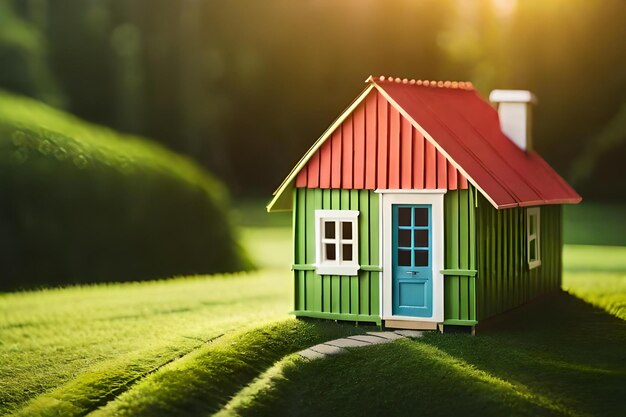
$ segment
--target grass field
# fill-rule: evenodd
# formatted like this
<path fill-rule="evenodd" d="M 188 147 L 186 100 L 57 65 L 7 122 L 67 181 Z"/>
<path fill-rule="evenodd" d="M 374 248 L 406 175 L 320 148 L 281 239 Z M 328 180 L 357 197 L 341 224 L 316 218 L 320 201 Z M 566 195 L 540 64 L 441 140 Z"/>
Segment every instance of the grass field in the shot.
<path fill-rule="evenodd" d="M 77 414 L 94 409 L 125 390 L 136 381 L 167 363 L 196 349 L 212 339 L 245 326 L 256 325 L 286 318 L 290 308 L 291 286 L 288 261 L 283 263 L 285 251 L 289 252 L 290 229 L 267 228 L 262 230 L 248 230 L 244 237 L 251 246 L 262 248 L 256 255 L 261 269 L 255 273 L 206 277 L 191 277 L 151 282 L 85 286 L 30 292 L 0 294 L 0 415 L 16 410 L 39 395 L 37 410 L 64 405 L 63 401 L 75 402 L 79 397 L 81 404 L 75 408 Z"/>
<path fill-rule="evenodd" d="M 564 288 L 569 292 L 526 306 L 508 314 L 505 319 L 478 330 L 478 337 L 431 333 L 421 339 L 356 349 L 350 354 L 311 362 L 292 356 L 276 364 L 264 376 L 234 397 L 221 415 L 260 416 L 309 416 L 330 415 L 353 416 L 412 415 L 527 416 L 550 415 L 585 416 L 624 416 L 626 406 L 626 247 L 566 246 Z"/>
<path fill-rule="evenodd" d="M 451 415 L 623 415 L 626 405 L 626 247 L 567 245 L 564 254 L 564 295 L 514 311 L 504 321 L 479 330 L 479 337 L 432 333 L 421 339 L 358 349 L 346 355 L 308 363 L 291 353 L 317 342 L 368 329 L 317 322 L 305 322 L 288 319 L 293 294 L 289 267 L 291 247 L 288 215 L 280 215 L 261 227 L 250 211 L 253 206 L 245 206 L 234 215 L 245 228 L 242 235 L 261 268 L 252 274 L 186 277 L 165 281 L 86 286 L 0 295 L 0 414 L 32 415 L 163 416 L 208 415 L 218 412 L 222 415 Z"/>

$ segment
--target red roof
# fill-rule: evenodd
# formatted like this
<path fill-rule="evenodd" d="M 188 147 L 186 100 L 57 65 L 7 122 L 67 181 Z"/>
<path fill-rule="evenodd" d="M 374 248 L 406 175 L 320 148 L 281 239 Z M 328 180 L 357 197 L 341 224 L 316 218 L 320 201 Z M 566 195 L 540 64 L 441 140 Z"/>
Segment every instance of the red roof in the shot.
<path fill-rule="evenodd" d="M 340 126 L 375 89 L 418 131 L 472 184 L 497 208 L 554 204 L 574 204 L 580 202 L 581 198 L 535 151 L 523 151 L 501 132 L 497 111 L 478 95 L 470 83 L 459 82 L 411 81 L 383 77 L 377 78 L 369 77 L 367 88 L 319 139 L 302 159 L 275 193 L 275 197 L 268 207 L 268 210 L 287 208 L 284 203 L 278 203 L 287 188 L 293 187 L 299 172 L 306 167 L 309 161 Z"/>
<path fill-rule="evenodd" d="M 413 83 L 384 79 L 369 79 L 391 103 L 397 106 L 404 115 L 422 128 L 467 175 L 469 181 L 482 191 L 485 196 L 498 208 L 551 204 L 578 203 L 582 199 L 535 151 L 523 151 L 501 132 L 497 111 L 477 94 L 469 83 L 456 83 L 457 89 L 451 83 L 431 82 L 426 87 L 424 82 Z"/>

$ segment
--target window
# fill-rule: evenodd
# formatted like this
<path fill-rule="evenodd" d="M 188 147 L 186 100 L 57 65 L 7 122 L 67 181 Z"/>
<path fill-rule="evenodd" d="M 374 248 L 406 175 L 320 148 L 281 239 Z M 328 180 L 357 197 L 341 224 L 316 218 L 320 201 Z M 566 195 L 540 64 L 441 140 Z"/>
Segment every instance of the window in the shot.
<path fill-rule="evenodd" d="M 316 228 L 316 271 L 318 274 L 339 275 L 356 275 L 359 268 L 357 252 L 358 248 L 358 211 L 348 210 L 315 210 Z"/>
<path fill-rule="evenodd" d="M 531 269 L 535 268 L 541 265 L 540 250 L 540 208 L 536 207 L 527 209 L 527 255 L 529 267 Z"/>

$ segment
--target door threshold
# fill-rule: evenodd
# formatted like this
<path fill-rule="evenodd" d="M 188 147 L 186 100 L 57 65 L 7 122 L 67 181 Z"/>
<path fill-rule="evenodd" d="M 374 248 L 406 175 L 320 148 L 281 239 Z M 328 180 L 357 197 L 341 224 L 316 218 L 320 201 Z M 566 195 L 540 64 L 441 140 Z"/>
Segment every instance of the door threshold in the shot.
<path fill-rule="evenodd" d="M 425 321 L 403 320 L 397 320 L 393 319 L 391 320 L 384 320 L 383 323 L 384 327 L 389 328 L 400 329 L 423 330 L 438 330 L 438 323 L 436 322 Z"/>

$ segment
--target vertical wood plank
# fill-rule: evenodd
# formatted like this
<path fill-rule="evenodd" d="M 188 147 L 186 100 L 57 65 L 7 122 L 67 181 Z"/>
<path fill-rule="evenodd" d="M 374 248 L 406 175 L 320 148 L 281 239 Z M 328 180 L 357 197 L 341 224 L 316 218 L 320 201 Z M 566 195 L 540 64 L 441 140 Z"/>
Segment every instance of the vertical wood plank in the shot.
<path fill-rule="evenodd" d="M 365 102 L 366 110 L 366 146 L 365 153 L 366 157 L 365 168 L 365 188 L 372 190 L 376 189 L 377 169 L 377 153 L 378 121 L 377 94 L 371 92 L 367 97 Z"/>
<path fill-rule="evenodd" d="M 445 230 L 449 231 L 446 236 L 447 256 L 447 269 L 459 269 L 459 209 L 458 211 L 459 203 L 459 193 L 458 192 L 448 192 L 445 196 L 448 200 L 446 225 L 449 227 Z"/>
<path fill-rule="evenodd" d="M 376 188 L 384 189 L 388 187 L 388 157 L 389 135 L 388 129 L 389 105 L 387 101 L 377 91 L 378 111 L 378 141 L 377 164 L 377 181 Z"/>
<path fill-rule="evenodd" d="M 304 224 L 306 212 L 306 206 L 301 196 L 307 190 L 295 188 L 294 193 L 294 200 L 293 213 L 294 221 L 293 225 L 294 229 L 294 255 L 293 259 L 295 264 L 299 263 L 301 259 L 305 258 L 304 252 L 306 251 L 306 225 Z M 306 297 L 307 297 L 305 281 L 305 275 L 304 271 L 295 271 L 295 277 L 297 277 L 295 297 L 294 307 L 298 310 L 306 310 Z"/>
<path fill-rule="evenodd" d="M 413 153 L 412 149 L 413 141 L 412 136 L 413 128 L 409 120 L 403 117 L 401 118 L 401 140 L 400 149 L 401 147 L 400 156 L 401 162 L 400 187 L 404 189 L 412 189 L 413 175 L 412 171 L 413 167 Z"/>
<path fill-rule="evenodd" d="M 340 279 L 339 297 L 340 299 L 340 313 L 345 314 L 350 314 L 350 276 L 341 276 Z M 343 210 L 348 210 L 351 208 L 350 201 L 350 190 L 345 190 L 341 190 L 340 208 Z"/>
<path fill-rule="evenodd" d="M 504 303 L 504 308 L 508 309 L 510 302 L 509 280 L 508 273 L 508 267 L 509 259 L 508 259 L 509 233 L 508 227 L 510 210 L 502 210 L 502 226 L 503 238 L 501 243 L 502 249 L 502 260 L 503 264 L 502 273 L 502 280 L 503 288 L 502 292 L 501 297 Z"/>
<path fill-rule="evenodd" d="M 322 291 L 323 291 L 323 311 L 328 313 L 332 312 L 332 288 L 331 284 L 332 280 L 332 276 L 328 275 L 323 275 L 322 277 L 323 287 Z"/>
<path fill-rule="evenodd" d="M 437 188 L 442 189 L 446 189 L 448 184 L 447 183 L 447 161 L 444 155 L 440 152 L 436 152 L 437 156 Z"/>
<path fill-rule="evenodd" d="M 512 263 L 514 280 L 513 278 L 515 289 L 515 294 L 514 299 L 517 305 L 523 301 L 522 290 L 522 280 L 520 264 L 520 258 L 519 254 L 521 242 L 520 241 L 522 235 L 519 227 L 520 217 L 520 212 L 519 208 L 514 208 L 512 212 L 513 241 L 512 250 Z"/>
<path fill-rule="evenodd" d="M 467 190 L 457 191 L 459 197 L 458 201 L 459 209 L 459 265 L 461 269 L 469 269 L 469 197 L 469 193 Z"/>
<path fill-rule="evenodd" d="M 307 164 L 306 168 L 308 177 L 307 182 L 309 188 L 316 188 L 319 186 L 320 170 L 320 149 L 313 154 L 313 155 Z"/>
<path fill-rule="evenodd" d="M 424 162 L 425 158 L 424 151 L 425 153 L 424 144 L 425 140 L 422 134 L 413 127 L 412 133 L 413 139 L 413 187 L 416 189 L 424 189 L 424 175 L 425 167 Z"/>
<path fill-rule="evenodd" d="M 331 188 L 340 189 L 342 182 L 342 134 L 341 129 L 336 129 L 331 136 L 330 141 L 331 139 Z"/>
<path fill-rule="evenodd" d="M 359 192 L 359 208 L 360 212 L 358 220 L 359 224 L 359 265 L 370 265 L 369 253 L 370 249 L 369 244 L 369 202 L 370 204 L 369 196 L 370 192 L 364 190 Z"/>
<path fill-rule="evenodd" d="M 369 217 L 370 213 L 369 209 L 370 201 L 370 195 L 371 191 L 363 190 L 359 192 L 359 207 L 360 211 L 359 220 L 359 228 L 360 232 L 359 237 L 359 264 L 364 265 L 369 265 L 370 263 L 369 255 L 370 251 L 369 232 Z M 369 314 L 369 273 L 365 271 L 359 271 L 359 314 Z"/>
<path fill-rule="evenodd" d="M 458 192 L 449 192 L 444 196 L 445 222 L 444 230 L 446 242 L 445 243 L 446 249 L 445 263 L 447 269 L 459 269 L 459 196 Z M 460 292 L 459 277 L 445 277 L 444 285 L 445 295 L 445 309 L 448 318 L 459 319 L 460 315 L 459 290 Z"/>
<path fill-rule="evenodd" d="M 469 200 L 468 204 L 469 208 L 469 250 L 470 248 L 469 259 L 470 263 L 468 268 L 472 270 L 477 270 L 477 248 L 476 225 L 477 220 L 476 213 L 475 189 L 470 188 L 469 193 Z"/>
<path fill-rule="evenodd" d="M 296 177 L 296 187 L 300 188 L 305 187 L 307 186 L 308 172 L 307 166 L 303 167 L 298 173 Z"/>
<path fill-rule="evenodd" d="M 358 276 L 350 276 L 350 298 L 350 314 L 358 314 L 359 310 L 359 281 Z M 350 190 L 350 210 L 360 210 L 360 205 L 359 190 Z M 361 217 L 362 213 L 358 216 Z"/>
<path fill-rule="evenodd" d="M 342 131 L 342 182 L 343 188 L 350 189 L 353 187 L 353 159 L 354 155 L 353 144 L 353 121 L 352 116 L 345 119 L 341 127 Z"/>
<path fill-rule="evenodd" d="M 370 287 L 369 280 L 370 276 L 370 272 L 366 271 L 359 271 L 359 314 L 364 315 L 370 315 L 370 296 L 369 291 Z"/>
<path fill-rule="evenodd" d="M 331 190 L 329 189 L 323 189 L 322 192 L 322 209 L 331 209 L 332 205 L 331 200 L 332 202 L 331 195 Z"/>
<path fill-rule="evenodd" d="M 327 140 L 320 148 L 320 182 L 319 187 L 324 189 L 330 188 L 331 184 L 331 142 Z"/>
<path fill-rule="evenodd" d="M 388 170 L 389 172 L 388 185 L 390 189 L 400 189 L 400 170 L 401 166 L 400 153 L 400 132 L 401 116 L 397 110 L 393 107 L 389 107 L 389 112 L 389 159 L 389 163 Z"/>
<path fill-rule="evenodd" d="M 370 272 L 370 315 L 380 315 L 379 296 L 379 286 L 380 272 Z"/>
<path fill-rule="evenodd" d="M 351 276 L 341 276 L 341 314 L 350 314 L 350 282 Z"/>
<path fill-rule="evenodd" d="M 356 108 L 354 112 L 353 126 L 354 132 L 353 138 L 354 142 L 354 159 L 353 168 L 354 172 L 353 183 L 353 187 L 357 189 L 364 189 L 365 167 L 365 109 L 363 104 L 362 104 Z"/>
<path fill-rule="evenodd" d="M 330 209 L 337 210 L 341 208 L 340 202 L 341 194 L 341 190 L 336 189 L 332 189 L 331 191 L 330 189 L 331 197 L 331 202 Z"/>
<path fill-rule="evenodd" d="M 495 311 L 500 313 L 502 306 L 502 301 L 501 294 L 502 290 L 501 279 L 501 268 L 502 258 L 501 243 L 502 239 L 501 237 L 502 233 L 501 228 L 501 220 L 502 214 L 500 210 L 497 210 L 495 217 L 496 224 L 495 225 L 496 233 L 496 237 L 494 241 L 495 250 L 496 258 L 495 256 L 496 270 L 494 275 L 495 305 Z"/>
<path fill-rule="evenodd" d="M 379 195 L 374 192 L 369 192 L 369 198 L 370 202 L 369 207 L 369 226 L 370 236 L 369 240 L 370 254 L 369 256 L 371 265 L 376 266 L 380 266 L 379 263 L 379 225 Z"/>
<path fill-rule="evenodd" d="M 452 164 L 448 162 L 446 165 L 447 165 L 448 175 L 448 189 L 451 190 L 456 190 L 458 187 L 457 170 Z"/>
<path fill-rule="evenodd" d="M 307 241 L 311 236 L 307 236 L 307 215 L 311 208 L 307 206 L 306 200 L 308 189 L 302 188 L 296 188 L 294 192 L 296 196 L 296 203 L 294 210 L 296 218 L 295 239 L 296 242 L 294 263 L 298 264 L 306 262 Z M 303 270 L 295 273 L 298 277 L 298 289 L 296 306 L 305 310 L 307 306 L 306 275 Z"/>
<path fill-rule="evenodd" d="M 436 189 L 437 185 L 436 170 L 436 148 L 427 140 L 425 140 L 425 189 Z"/>
<path fill-rule="evenodd" d="M 315 233 L 315 191 L 312 189 L 301 189 L 305 197 L 304 200 L 306 204 L 305 219 L 305 233 L 306 237 L 305 242 L 305 257 L 298 262 L 300 264 L 313 264 L 315 261 L 316 248 L 315 247 L 316 238 Z"/>
<path fill-rule="evenodd" d="M 457 192 L 459 196 L 458 202 L 459 206 L 459 256 L 459 265 L 461 269 L 469 269 L 469 192 L 466 190 Z M 461 320 L 469 320 L 469 277 L 461 276 L 459 279 L 459 315 Z"/>
<path fill-rule="evenodd" d="M 333 275 L 331 278 L 331 312 L 336 313 L 341 313 L 341 276 Z"/>
<path fill-rule="evenodd" d="M 490 304 L 491 314 L 495 314 L 497 311 L 497 296 L 498 298 L 497 289 L 497 249 L 496 241 L 497 233 L 497 211 L 491 209 L 491 206 L 489 211 L 490 215 L 491 232 L 490 237 L 490 253 L 491 257 L 490 262 L 490 274 L 489 278 L 490 286 Z"/>
<path fill-rule="evenodd" d="M 323 311 L 323 306 L 322 299 L 323 295 L 322 286 L 322 276 L 318 275 L 313 271 L 307 274 L 308 279 L 307 282 L 307 292 L 311 291 L 311 296 L 308 303 L 308 307 L 310 310 L 319 312 Z M 329 207 L 324 205 L 324 193 L 328 193 L 328 190 L 317 189 L 313 189 L 314 201 L 314 209 L 321 209 Z"/>
<path fill-rule="evenodd" d="M 467 189 L 468 187 L 468 182 L 467 178 L 463 175 L 459 175 L 459 184 L 458 188 L 461 189 Z"/>

